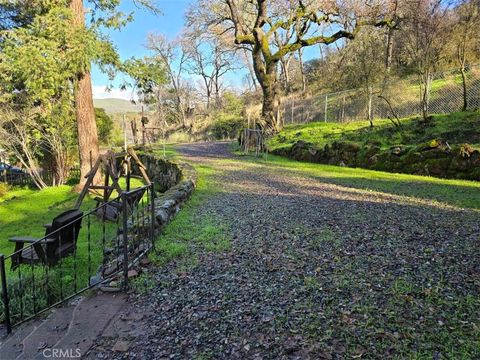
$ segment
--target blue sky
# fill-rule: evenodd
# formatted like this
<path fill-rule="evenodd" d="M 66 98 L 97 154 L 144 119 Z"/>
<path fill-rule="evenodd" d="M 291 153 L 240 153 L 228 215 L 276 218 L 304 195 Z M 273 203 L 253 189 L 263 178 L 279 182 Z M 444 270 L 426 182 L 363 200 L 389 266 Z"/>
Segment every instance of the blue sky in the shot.
<path fill-rule="evenodd" d="M 162 15 L 156 15 L 144 9 L 138 9 L 131 0 L 121 2 L 120 10 L 126 13 L 131 11 L 135 11 L 135 19 L 120 31 L 110 31 L 109 34 L 117 48 L 122 59 L 126 59 L 133 56 L 141 57 L 148 53 L 144 46 L 146 39 L 148 33 L 161 33 L 170 38 L 176 37 L 182 30 L 184 22 L 184 14 L 191 0 L 157 0 L 157 5 L 162 10 Z M 115 88 L 109 93 L 105 93 L 104 90 L 108 82 L 108 77 L 100 72 L 98 68 L 94 66 L 92 70 L 92 78 L 94 90 L 94 98 L 100 98 L 111 97 L 130 98 L 131 91 L 121 92 Z M 118 79 L 113 83 L 118 85 Z"/>
<path fill-rule="evenodd" d="M 189 5 L 196 0 L 156 0 L 157 7 L 161 10 L 162 14 L 156 15 L 145 9 L 140 9 L 135 6 L 132 0 L 123 0 L 119 9 L 125 13 L 135 12 L 134 20 L 119 31 L 112 30 L 108 32 L 120 55 L 123 60 L 133 57 L 139 58 L 148 54 L 148 50 L 144 47 L 148 33 L 160 33 L 172 39 L 179 35 L 182 31 L 184 24 L 184 15 Z M 92 69 L 93 91 L 94 98 L 117 98 L 130 99 L 132 96 L 132 90 L 122 91 L 119 90 L 118 85 L 122 79 L 122 75 L 118 75 L 113 83 L 113 87 L 109 93 L 104 90 L 109 82 L 108 77 L 104 74 L 95 66 Z M 247 72 L 246 68 L 236 70 L 236 71 L 225 76 L 227 86 L 240 87 L 244 76 Z M 318 47 L 314 46 L 305 50 L 305 60 L 318 56 Z M 191 78 L 191 81 L 197 81 L 196 78 Z"/>

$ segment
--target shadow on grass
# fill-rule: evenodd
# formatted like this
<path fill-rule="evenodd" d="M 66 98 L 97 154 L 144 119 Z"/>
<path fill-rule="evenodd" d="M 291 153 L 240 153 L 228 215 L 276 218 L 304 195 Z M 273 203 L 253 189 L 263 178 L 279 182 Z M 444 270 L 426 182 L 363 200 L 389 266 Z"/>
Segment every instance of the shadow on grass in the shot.
<path fill-rule="evenodd" d="M 454 206 L 475 209 L 480 209 L 480 182 L 462 180 L 444 179 L 424 176 L 383 172 L 358 168 L 351 168 L 294 161 L 277 156 L 268 155 L 267 160 L 251 157 L 238 157 L 239 160 L 263 164 L 273 168 L 277 166 L 286 170 L 305 176 L 317 181 L 364 190 L 376 191 L 428 200 L 432 200 Z"/>

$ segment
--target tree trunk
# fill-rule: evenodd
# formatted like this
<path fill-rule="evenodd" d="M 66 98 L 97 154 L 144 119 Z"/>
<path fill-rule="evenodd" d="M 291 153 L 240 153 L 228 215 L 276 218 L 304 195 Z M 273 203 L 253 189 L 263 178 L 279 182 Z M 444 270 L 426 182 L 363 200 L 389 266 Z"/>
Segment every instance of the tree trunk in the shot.
<path fill-rule="evenodd" d="M 388 29 L 387 37 L 386 52 L 385 63 L 385 67 L 387 76 L 390 74 L 391 70 L 392 61 L 393 55 L 393 37 L 394 31 L 393 27 Z"/>
<path fill-rule="evenodd" d="M 247 66 L 249 71 L 250 77 L 252 81 L 253 85 L 255 91 L 258 91 L 257 84 L 254 67 L 250 62 L 248 59 L 247 50 L 243 49 L 243 54 L 247 63 Z"/>
<path fill-rule="evenodd" d="M 291 59 L 294 57 L 292 56 L 284 57 L 280 60 L 281 68 L 283 74 L 284 86 L 285 93 L 287 94 L 291 93 L 292 88 L 290 80 L 290 73 L 289 71 Z"/>
<path fill-rule="evenodd" d="M 466 111 L 468 108 L 468 92 L 467 87 L 466 74 L 465 67 L 462 63 L 460 70 L 462 78 L 463 98 L 463 102 L 462 111 Z"/>
<path fill-rule="evenodd" d="M 367 87 L 367 98 L 368 104 L 367 113 L 367 117 L 371 127 L 373 128 L 374 125 L 373 124 L 372 109 L 373 91 L 368 85 Z"/>
<path fill-rule="evenodd" d="M 430 94 L 431 82 L 431 76 L 430 71 L 426 71 L 426 72 L 423 76 L 423 81 L 422 102 L 422 114 L 423 120 L 427 120 L 429 111 Z"/>
<path fill-rule="evenodd" d="M 76 115 L 78 134 L 78 139 L 80 166 L 80 182 L 79 186 L 83 186 L 86 181 L 85 175 L 90 171 L 91 163 L 95 162 L 99 155 L 99 150 L 97 128 L 96 124 L 92 93 L 92 88 L 90 71 L 87 68 L 83 73 L 79 73 L 74 84 L 74 94 Z M 70 7 L 73 13 L 73 25 L 82 29 L 85 25 L 83 2 L 82 0 L 71 0 Z M 95 183 L 100 182 L 100 172 L 94 178 Z"/>
<path fill-rule="evenodd" d="M 274 133 L 280 131 L 279 112 L 279 98 L 278 94 L 277 71 L 277 62 L 267 65 L 266 73 L 264 77 L 260 82 L 262 87 L 263 97 L 262 116 L 266 123 L 266 129 Z"/>
<path fill-rule="evenodd" d="M 298 51 L 299 60 L 299 64 L 301 76 L 302 86 L 302 92 L 305 92 L 306 90 L 306 78 L 304 70 L 303 61 L 303 52 L 301 47 Z"/>

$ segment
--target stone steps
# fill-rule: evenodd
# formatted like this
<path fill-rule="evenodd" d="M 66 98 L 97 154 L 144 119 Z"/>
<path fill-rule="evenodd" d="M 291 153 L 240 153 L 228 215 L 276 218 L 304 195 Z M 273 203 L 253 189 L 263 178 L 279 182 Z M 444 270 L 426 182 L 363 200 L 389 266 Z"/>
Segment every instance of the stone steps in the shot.
<path fill-rule="evenodd" d="M 91 347 L 95 339 L 101 336 L 110 323 L 126 304 L 125 295 L 121 294 L 100 293 L 93 296 L 77 298 L 66 306 L 54 309 L 49 315 L 42 319 L 37 319 L 14 328 L 13 333 L 0 341 L 0 356 L 1 360 L 25 359 L 42 359 L 53 356 L 54 351 L 64 356 L 56 356 L 62 358 L 83 357 Z"/>

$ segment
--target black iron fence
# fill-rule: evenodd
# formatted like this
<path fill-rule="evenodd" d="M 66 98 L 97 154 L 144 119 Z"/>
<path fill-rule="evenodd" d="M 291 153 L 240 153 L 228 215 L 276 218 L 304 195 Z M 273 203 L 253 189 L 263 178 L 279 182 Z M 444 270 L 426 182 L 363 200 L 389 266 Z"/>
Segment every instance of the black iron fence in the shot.
<path fill-rule="evenodd" d="M 30 186 L 34 185 L 30 175 L 28 173 L 20 172 L 13 172 L 3 171 L 1 172 L 0 173 L 0 182 L 2 182 L 6 183 L 10 185 L 19 186 Z"/>
<path fill-rule="evenodd" d="M 0 172 L 0 182 L 6 183 L 13 186 L 30 186 L 34 187 L 35 183 L 29 173 L 22 171 L 15 171 L 4 170 Z M 40 175 L 44 182 L 48 185 L 52 185 L 54 181 L 53 173 L 41 170 Z M 80 166 L 72 166 L 68 172 L 68 179 L 73 179 L 75 180 L 80 178 Z"/>
<path fill-rule="evenodd" d="M 8 256 L 0 255 L 0 275 L 1 287 L 0 322 L 4 323 L 9 334 L 14 326 L 29 320 L 53 307 L 65 302 L 88 289 L 98 286 L 114 286 L 125 290 L 128 286 L 129 269 L 154 247 L 155 233 L 154 201 L 155 193 L 152 184 L 123 193 L 117 198 L 100 204 L 94 209 L 85 213 L 78 210 L 70 210 L 56 217 L 51 224 L 45 225 L 46 231 L 45 236 L 39 239 L 17 237 L 12 239 L 16 246 L 16 250 Z"/>

